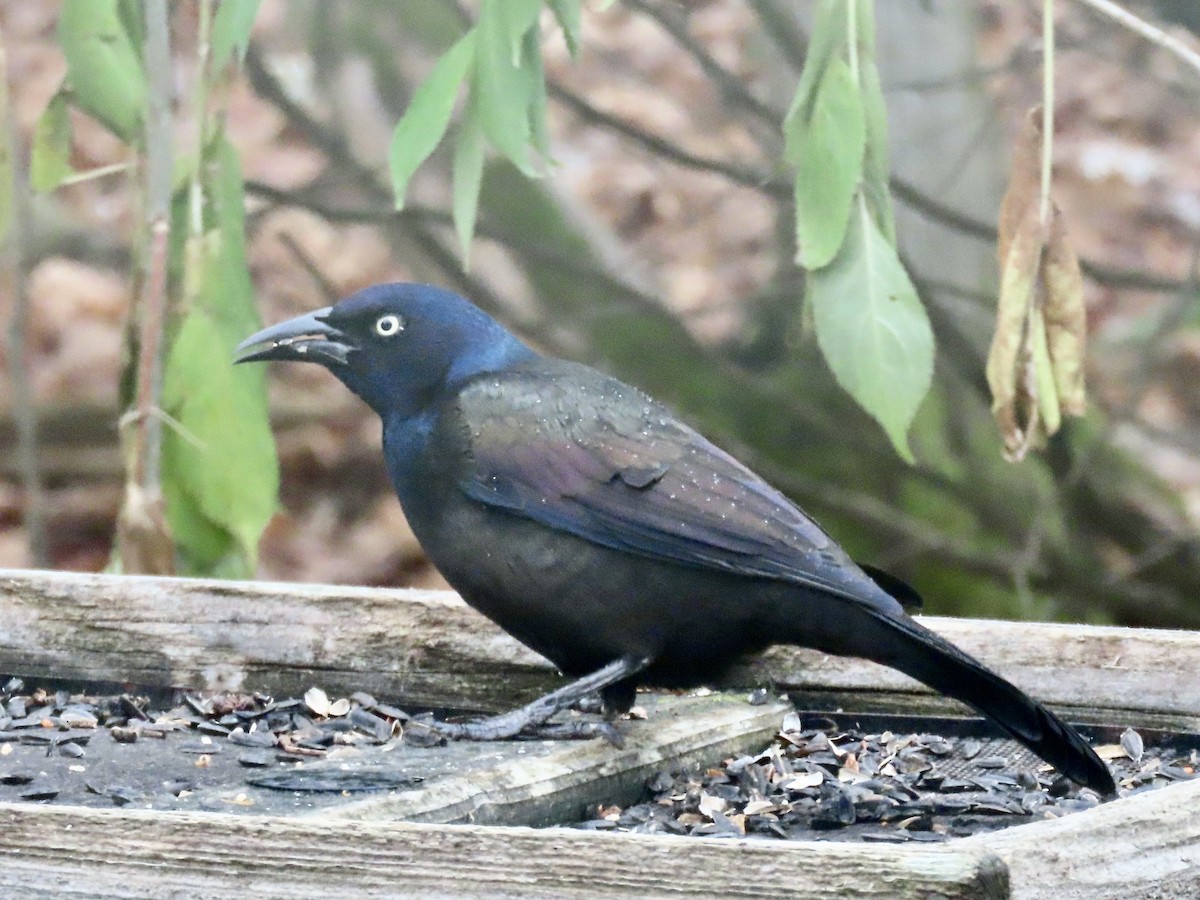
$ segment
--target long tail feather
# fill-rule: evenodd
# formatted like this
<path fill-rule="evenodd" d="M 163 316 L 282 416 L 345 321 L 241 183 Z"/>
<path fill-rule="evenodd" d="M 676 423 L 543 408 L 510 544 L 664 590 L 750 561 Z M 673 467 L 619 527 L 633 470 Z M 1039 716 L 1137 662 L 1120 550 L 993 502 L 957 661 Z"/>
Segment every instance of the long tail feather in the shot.
<path fill-rule="evenodd" d="M 999 725 L 1014 738 L 1068 777 L 1105 795 L 1115 794 L 1115 784 L 1108 768 L 1082 736 L 1043 705 L 960 649 L 905 615 L 895 615 L 858 604 L 855 628 L 846 632 L 854 635 L 853 646 L 846 647 L 846 651 L 900 670 L 943 694 L 965 702 Z"/>

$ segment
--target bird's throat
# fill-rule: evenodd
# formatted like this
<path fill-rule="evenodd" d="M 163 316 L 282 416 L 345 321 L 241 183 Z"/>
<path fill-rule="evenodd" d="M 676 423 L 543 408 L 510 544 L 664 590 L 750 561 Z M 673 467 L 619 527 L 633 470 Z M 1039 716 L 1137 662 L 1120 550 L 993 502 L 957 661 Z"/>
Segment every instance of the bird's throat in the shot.
<path fill-rule="evenodd" d="M 430 408 L 406 417 L 395 413 L 384 420 L 383 435 L 384 451 L 390 477 L 406 512 L 419 501 L 420 483 L 428 474 L 424 471 L 429 456 L 426 452 L 437 420 L 436 412 Z"/>

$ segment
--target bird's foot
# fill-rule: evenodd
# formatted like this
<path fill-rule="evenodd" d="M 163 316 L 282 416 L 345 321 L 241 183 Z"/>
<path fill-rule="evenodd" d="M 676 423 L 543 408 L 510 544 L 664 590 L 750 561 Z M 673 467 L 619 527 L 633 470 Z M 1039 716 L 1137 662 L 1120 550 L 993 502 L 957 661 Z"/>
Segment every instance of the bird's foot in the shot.
<path fill-rule="evenodd" d="M 583 740 L 601 737 L 617 748 L 624 746 L 624 737 L 611 721 L 573 721 L 558 723 L 531 721 L 518 728 L 520 724 L 512 713 L 501 716 L 464 723 L 414 719 L 405 726 L 405 740 L 423 746 L 429 746 L 444 740 L 460 740 L 484 742 L 514 739 L 531 740 Z"/>
<path fill-rule="evenodd" d="M 624 736 L 612 722 L 605 720 L 600 721 L 574 721 L 562 723 L 546 723 L 526 730 L 521 733 L 520 738 L 550 740 L 579 740 L 600 737 L 616 748 L 622 748 L 624 744 Z"/>
<path fill-rule="evenodd" d="M 621 746 L 623 739 L 612 723 L 579 721 L 550 725 L 549 721 L 553 716 L 592 694 L 633 675 L 645 668 L 650 662 L 648 658 L 629 657 L 615 660 L 604 667 L 518 709 L 479 721 L 463 723 L 411 720 L 406 727 L 406 737 L 413 742 L 424 742 L 437 737 L 453 740 L 492 741 L 523 737 L 547 737 L 557 739 L 575 739 L 603 737 L 616 746 Z"/>
<path fill-rule="evenodd" d="M 602 696 L 596 693 L 581 698 L 572 705 L 571 708 L 581 713 L 588 714 L 602 714 L 604 711 L 604 702 Z"/>

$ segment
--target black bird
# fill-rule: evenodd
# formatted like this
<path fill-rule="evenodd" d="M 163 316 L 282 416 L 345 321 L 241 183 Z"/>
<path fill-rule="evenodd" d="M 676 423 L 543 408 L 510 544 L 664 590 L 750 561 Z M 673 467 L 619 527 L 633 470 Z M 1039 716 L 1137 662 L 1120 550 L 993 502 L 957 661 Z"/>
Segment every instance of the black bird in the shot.
<path fill-rule="evenodd" d="M 739 657 L 781 642 L 882 662 L 974 707 L 1067 776 L 1106 795 L 1116 791 L 1109 770 L 1084 739 L 1041 704 L 906 614 L 895 597 L 896 581 L 867 574 L 795 504 L 645 394 L 589 367 L 537 354 L 470 302 L 438 287 L 388 283 L 365 289 L 335 305 L 262 330 L 241 344 L 237 361 L 298 360 L 323 364 L 381 416 L 386 466 L 407 518 L 429 558 L 469 604 L 578 680 L 525 708 L 484 722 L 443 726 L 450 735 L 483 739 L 511 736 L 598 690 L 609 712 L 628 711 L 638 683 L 681 688 L 709 682 Z"/>

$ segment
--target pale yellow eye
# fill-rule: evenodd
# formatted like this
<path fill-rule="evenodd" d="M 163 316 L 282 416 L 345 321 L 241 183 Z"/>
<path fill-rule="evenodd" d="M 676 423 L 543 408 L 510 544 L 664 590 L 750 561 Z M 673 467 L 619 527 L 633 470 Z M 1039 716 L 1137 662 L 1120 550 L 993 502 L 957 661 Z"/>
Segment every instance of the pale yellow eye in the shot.
<path fill-rule="evenodd" d="M 379 318 L 375 324 L 375 330 L 378 335 L 384 337 L 389 337 L 394 335 L 403 330 L 404 325 L 400 317 L 393 314 L 387 314 Z"/>

